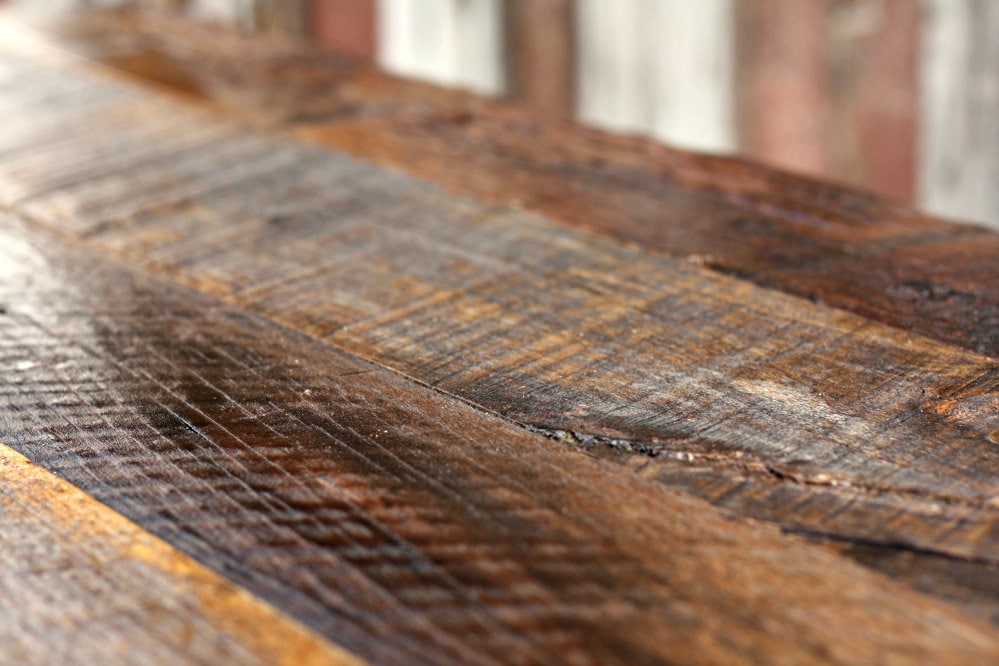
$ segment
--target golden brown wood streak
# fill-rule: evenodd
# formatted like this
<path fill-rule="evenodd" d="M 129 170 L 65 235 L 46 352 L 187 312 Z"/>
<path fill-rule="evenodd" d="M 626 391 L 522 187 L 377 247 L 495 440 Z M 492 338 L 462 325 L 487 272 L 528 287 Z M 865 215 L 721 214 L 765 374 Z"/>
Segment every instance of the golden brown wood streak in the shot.
<path fill-rule="evenodd" d="M 90 13 L 65 27 L 78 49 L 122 69 L 244 112 L 251 110 L 307 138 L 424 178 L 464 195 L 538 212 L 559 223 L 580 227 L 696 263 L 983 354 L 999 357 L 999 235 L 985 229 L 942 221 L 860 191 L 782 173 L 737 160 L 684 153 L 644 140 L 545 121 L 525 110 L 379 74 L 357 62 L 320 55 L 302 48 L 229 38 L 146 16 L 116 17 Z"/>
<path fill-rule="evenodd" d="M 0 537 L 5 560 L 0 575 L 0 661 L 6 664 L 204 664 L 237 663 L 242 664 L 359 666 L 364 662 L 320 638 L 82 492 L 0 443 Z"/>

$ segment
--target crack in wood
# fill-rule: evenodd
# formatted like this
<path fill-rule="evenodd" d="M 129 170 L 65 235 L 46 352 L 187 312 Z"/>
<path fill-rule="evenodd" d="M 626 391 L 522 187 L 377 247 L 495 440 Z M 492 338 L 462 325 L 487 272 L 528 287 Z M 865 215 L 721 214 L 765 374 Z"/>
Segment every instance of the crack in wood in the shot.
<path fill-rule="evenodd" d="M 870 538 L 862 538 L 854 535 L 790 526 L 781 526 L 782 532 L 801 536 L 814 541 L 829 541 L 891 551 L 898 551 L 959 562 L 995 567 L 999 566 L 999 561 L 995 558 L 986 558 L 957 555 L 949 551 L 925 547 L 917 544 L 900 540 L 889 540 Z"/>

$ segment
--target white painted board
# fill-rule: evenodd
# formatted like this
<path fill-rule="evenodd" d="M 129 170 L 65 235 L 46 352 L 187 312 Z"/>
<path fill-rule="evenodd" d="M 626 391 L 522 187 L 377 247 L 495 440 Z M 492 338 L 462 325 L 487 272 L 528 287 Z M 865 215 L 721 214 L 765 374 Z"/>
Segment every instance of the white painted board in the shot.
<path fill-rule="evenodd" d="M 999 0 L 925 0 L 924 5 L 921 63 L 922 99 L 920 137 L 920 202 L 923 208 L 942 215 L 975 221 L 999 228 Z"/>
<path fill-rule="evenodd" d="M 640 132 L 684 148 L 727 153 L 736 150 L 734 64 L 735 0 L 577 0 L 577 47 L 578 112 L 580 119 L 609 129 Z"/>
<path fill-rule="evenodd" d="M 468 89 L 487 95 L 498 95 L 505 92 L 504 42 L 502 0 L 380 0 L 378 6 L 378 61 L 386 70 L 401 75 Z"/>

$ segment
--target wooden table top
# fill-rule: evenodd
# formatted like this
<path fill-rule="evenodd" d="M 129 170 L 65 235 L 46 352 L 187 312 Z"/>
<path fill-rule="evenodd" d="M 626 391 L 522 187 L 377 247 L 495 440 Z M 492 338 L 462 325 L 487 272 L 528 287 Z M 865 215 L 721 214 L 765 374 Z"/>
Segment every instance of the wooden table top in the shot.
<path fill-rule="evenodd" d="M 521 109 L 379 74 L 359 64 L 287 44 L 220 35 L 161 17 L 88 13 L 39 29 L 0 15 L 0 538 L 7 565 L 0 572 L 0 663 L 465 663 L 472 664 L 999 663 L 999 234 L 926 216 L 870 195 L 724 158 L 683 153 L 640 139 L 542 121 Z"/>

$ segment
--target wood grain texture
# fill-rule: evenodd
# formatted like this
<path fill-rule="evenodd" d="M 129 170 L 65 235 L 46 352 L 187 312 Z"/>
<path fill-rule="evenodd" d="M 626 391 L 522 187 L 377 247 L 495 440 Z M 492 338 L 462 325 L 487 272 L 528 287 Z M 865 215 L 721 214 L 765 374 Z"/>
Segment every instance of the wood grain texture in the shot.
<path fill-rule="evenodd" d="M 786 530 L 959 562 L 987 577 L 996 575 L 999 484 L 996 362 L 680 262 L 569 230 L 522 212 L 455 198 L 439 189 L 349 158 L 251 128 L 152 94 L 9 58 L 10 85 L 0 104 L 23 124 L 1 144 L 0 201 L 33 219 L 168 277 L 394 369 L 556 439 L 582 447 L 622 449 L 643 454 L 623 460 L 644 475 L 685 489 L 738 512 L 775 522 Z M 963 588 L 958 597 L 979 609 L 995 607 L 994 588 Z M 110 119 L 115 120 L 115 133 L 90 131 Z"/>
<path fill-rule="evenodd" d="M 113 663 L 118 664 L 243 664 L 360 666 L 363 661 L 311 634 L 305 629 L 70 485 L 0 444 L 0 539 L 5 555 L 0 579 L 0 662 L 11 664 Z"/>
<path fill-rule="evenodd" d="M 999 235 L 930 218 L 868 194 L 781 173 L 731 159 L 706 157 L 670 150 L 653 143 L 544 121 L 517 109 L 379 75 L 359 65 L 322 57 L 289 47 L 266 49 L 150 19 L 130 21 L 94 17 L 68 27 L 78 49 L 149 77 L 172 71 L 175 88 L 181 71 L 189 78 L 185 89 L 243 111 L 250 110 L 297 131 L 300 136 L 433 181 L 454 192 L 505 205 L 512 203 L 561 223 L 576 226 L 844 309 L 862 316 L 987 355 L 999 355 Z"/>
<path fill-rule="evenodd" d="M 3 397 L 0 432 L 15 448 L 211 567 L 358 654 L 378 663 L 681 663 L 876 663 L 895 660 L 979 664 L 999 659 L 994 630 L 817 547 L 768 527 L 734 519 L 689 496 L 641 480 L 622 468 L 565 447 L 369 363 L 201 295 L 125 269 L 5 216 L 0 219 Z"/>

